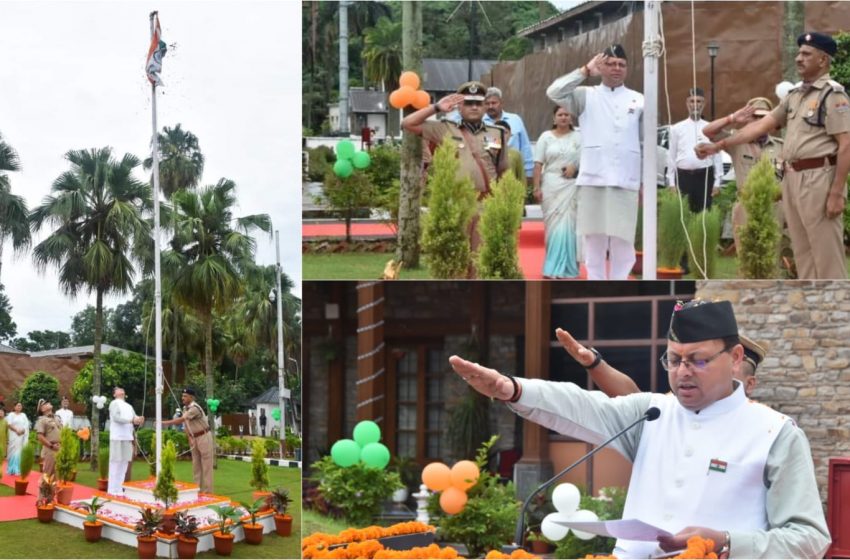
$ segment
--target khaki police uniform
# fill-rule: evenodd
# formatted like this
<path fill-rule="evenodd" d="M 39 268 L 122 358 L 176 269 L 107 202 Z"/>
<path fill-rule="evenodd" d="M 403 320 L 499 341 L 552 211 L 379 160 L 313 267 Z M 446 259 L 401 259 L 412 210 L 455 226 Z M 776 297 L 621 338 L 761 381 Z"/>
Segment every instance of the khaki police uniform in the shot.
<path fill-rule="evenodd" d="M 37 433 L 43 435 L 45 439 L 51 443 L 60 443 L 61 422 L 56 416 L 40 416 L 36 423 L 35 428 Z M 42 446 L 41 454 L 42 460 L 42 472 L 51 476 L 55 476 L 55 460 L 56 450 L 48 448 L 47 446 Z"/>
<path fill-rule="evenodd" d="M 190 405 L 185 407 L 183 415 L 185 419 L 185 429 L 190 442 L 193 470 L 193 481 L 200 486 L 200 491 L 206 493 L 213 493 L 213 436 L 210 430 L 206 415 L 200 405 L 193 401 Z"/>
<path fill-rule="evenodd" d="M 828 219 L 825 214 L 827 197 L 836 173 L 837 142 L 833 135 L 850 132 L 850 100 L 840 84 L 831 80 L 827 73 L 811 84 L 794 88 L 771 113 L 780 125 L 787 127 L 782 157 L 785 162 L 782 186 L 783 205 L 799 279 L 846 279 L 846 273 L 843 237 L 843 216 Z M 810 123 L 817 119 L 822 96 L 827 88 L 833 90 L 825 97 L 823 126 L 816 126 Z"/>

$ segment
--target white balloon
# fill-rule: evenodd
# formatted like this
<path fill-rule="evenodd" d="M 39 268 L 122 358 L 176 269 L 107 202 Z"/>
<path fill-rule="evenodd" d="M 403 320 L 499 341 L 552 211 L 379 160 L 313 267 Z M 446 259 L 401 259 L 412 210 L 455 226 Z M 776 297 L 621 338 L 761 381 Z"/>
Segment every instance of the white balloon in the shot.
<path fill-rule="evenodd" d="M 554 490 L 552 496 L 552 503 L 558 512 L 568 514 L 575 512 L 578 508 L 581 496 L 578 488 L 574 485 L 570 483 L 564 483 L 557 486 Z"/>
<path fill-rule="evenodd" d="M 777 84 L 775 89 L 775 93 L 777 97 L 781 101 L 787 96 L 789 92 L 795 85 L 788 81 L 784 81 Z"/>
<path fill-rule="evenodd" d="M 566 537 L 569 530 L 566 526 L 564 526 L 554 522 L 556 521 L 565 521 L 569 518 L 564 514 L 557 512 L 553 512 L 544 517 L 541 523 L 541 531 L 546 538 L 554 542 L 559 541 Z"/>
<path fill-rule="evenodd" d="M 583 522 L 594 521 L 598 521 L 598 516 L 593 511 L 587 510 L 577 510 L 569 516 L 570 521 L 578 521 Z M 595 537 L 596 535 L 592 533 L 570 529 L 576 537 L 582 540 L 589 540 Z"/>
<path fill-rule="evenodd" d="M 98 402 L 96 406 L 97 409 L 103 409 L 104 407 L 104 403 L 100 402 Z"/>

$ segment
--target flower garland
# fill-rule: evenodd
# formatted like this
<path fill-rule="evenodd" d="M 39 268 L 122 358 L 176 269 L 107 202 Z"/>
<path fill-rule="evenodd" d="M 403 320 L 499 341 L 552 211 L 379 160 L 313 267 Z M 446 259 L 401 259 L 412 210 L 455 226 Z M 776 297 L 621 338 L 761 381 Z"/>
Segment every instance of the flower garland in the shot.
<path fill-rule="evenodd" d="M 529 553 L 522 549 L 513 550 L 510 556 L 499 551 L 493 550 L 488 553 L 485 558 L 488 560 L 525 559 L 537 559 L 541 557 Z"/>
<path fill-rule="evenodd" d="M 415 547 L 411 549 L 402 551 L 385 548 L 378 540 L 367 540 L 360 542 L 353 542 L 344 547 L 340 547 L 332 549 L 322 548 L 318 545 L 311 545 L 302 549 L 303 558 L 308 559 L 429 559 L 444 559 L 449 560 L 462 558 L 453 547 L 441 547 L 435 544 L 424 547 Z"/>
<path fill-rule="evenodd" d="M 714 552 L 715 544 L 712 539 L 705 539 L 697 535 L 688 539 L 686 549 L 678 555 L 672 557 L 672 559 L 718 559 L 718 555 Z M 609 556 L 587 555 L 585 559 L 618 558 L 615 556 Z"/>
<path fill-rule="evenodd" d="M 302 551 L 309 547 L 315 546 L 319 550 L 340 544 L 360 542 L 370 540 L 375 540 L 386 537 L 435 531 L 435 527 L 420 522 L 413 521 L 395 524 L 389 527 L 370 526 L 363 529 L 348 528 L 342 531 L 337 535 L 322 533 L 315 533 L 302 539 Z"/>

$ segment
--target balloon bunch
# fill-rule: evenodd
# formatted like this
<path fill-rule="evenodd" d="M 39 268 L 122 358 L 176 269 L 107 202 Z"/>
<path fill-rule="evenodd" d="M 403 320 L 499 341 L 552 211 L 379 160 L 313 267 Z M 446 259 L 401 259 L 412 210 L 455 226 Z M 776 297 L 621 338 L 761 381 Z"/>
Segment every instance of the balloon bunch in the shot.
<path fill-rule="evenodd" d="M 364 151 L 356 150 L 354 144 L 348 140 L 342 140 L 336 145 L 337 160 L 333 166 L 333 171 L 339 178 L 344 179 L 348 177 L 353 173 L 354 169 L 367 169 L 371 163 L 371 159 L 368 152 Z"/>
<path fill-rule="evenodd" d="M 389 97 L 389 102 L 391 106 L 397 109 L 402 109 L 410 105 L 417 109 L 422 109 L 429 105 L 431 101 L 430 95 L 424 90 L 419 90 L 420 83 L 420 79 L 416 73 L 411 71 L 406 71 L 401 74 L 399 81 L 400 87 L 391 93 Z"/>
<path fill-rule="evenodd" d="M 422 481 L 430 490 L 441 493 L 439 502 L 443 511 L 450 515 L 460 513 L 464 508 L 468 500 L 466 491 L 477 483 L 480 473 L 479 468 L 473 461 L 463 460 L 456 463 L 451 469 L 443 463 L 437 462 L 428 464 L 422 471 Z"/>
<path fill-rule="evenodd" d="M 339 440 L 331 447 L 331 456 L 334 463 L 341 467 L 349 467 L 361 461 L 368 467 L 378 469 L 384 469 L 390 461 L 390 453 L 387 447 L 379 442 L 381 438 L 381 432 L 379 427 L 375 422 L 367 420 L 358 423 L 355 427 L 353 433 L 353 439 L 345 439 Z"/>
<path fill-rule="evenodd" d="M 104 406 L 106 401 L 107 400 L 105 396 L 97 395 L 93 396 L 92 397 L 92 401 L 95 405 L 97 409 L 103 409 Z"/>
<path fill-rule="evenodd" d="M 276 421 L 280 421 L 281 417 L 281 410 L 278 408 L 276 408 L 271 411 L 271 415 L 274 420 Z"/>
<path fill-rule="evenodd" d="M 221 403 L 222 402 L 218 399 L 208 398 L 206 401 L 208 407 L 210 411 L 210 412 L 215 413 Z"/>
<path fill-rule="evenodd" d="M 86 428 L 82 428 L 77 431 L 76 434 L 80 439 L 84 441 L 88 441 L 91 435 L 90 430 L 87 426 Z"/>
<path fill-rule="evenodd" d="M 558 541 L 566 537 L 571 529 L 574 535 L 581 540 L 589 540 L 597 535 L 569 528 L 557 522 L 576 521 L 598 521 L 597 515 L 592 511 L 578 509 L 581 497 L 580 492 L 576 486 L 570 483 L 566 483 L 556 486 L 552 494 L 552 503 L 557 511 L 549 514 L 544 518 L 541 524 L 541 531 L 546 538 L 552 541 Z"/>

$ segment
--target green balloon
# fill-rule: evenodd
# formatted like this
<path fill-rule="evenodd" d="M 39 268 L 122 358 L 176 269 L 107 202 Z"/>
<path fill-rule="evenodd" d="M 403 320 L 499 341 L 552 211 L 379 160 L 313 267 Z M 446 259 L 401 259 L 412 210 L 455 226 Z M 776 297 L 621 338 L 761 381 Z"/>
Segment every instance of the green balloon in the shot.
<path fill-rule="evenodd" d="M 358 169 L 365 169 L 369 167 L 371 160 L 369 153 L 365 151 L 357 151 L 352 158 L 353 166 Z"/>
<path fill-rule="evenodd" d="M 334 164 L 333 169 L 334 173 L 340 178 L 344 179 L 350 176 L 353 172 L 353 167 L 351 162 L 347 159 L 338 159 Z"/>
<path fill-rule="evenodd" d="M 271 411 L 271 415 L 274 420 L 279 421 L 281 417 L 281 412 L 279 408 L 276 408 Z"/>
<path fill-rule="evenodd" d="M 360 456 L 360 458 L 368 467 L 378 469 L 384 469 L 388 464 L 390 460 L 390 453 L 387 447 L 380 443 L 370 443 L 363 447 Z"/>
<path fill-rule="evenodd" d="M 348 439 L 338 440 L 331 448 L 331 457 L 336 464 L 342 467 L 348 467 L 357 463 L 360 457 L 361 449 L 359 445 L 355 441 Z"/>
<path fill-rule="evenodd" d="M 369 420 L 358 422 L 355 427 L 353 433 L 354 440 L 362 447 L 364 448 L 369 444 L 380 441 L 381 437 L 381 432 L 379 426 L 374 422 Z"/>
<path fill-rule="evenodd" d="M 220 400 L 210 398 L 206 400 L 209 410 L 214 413 L 216 412 L 218 407 L 220 403 Z"/>
<path fill-rule="evenodd" d="M 347 140 L 343 140 L 338 143 L 336 147 L 337 154 L 339 159 L 343 159 L 350 160 L 355 154 L 355 147 L 352 142 Z"/>

